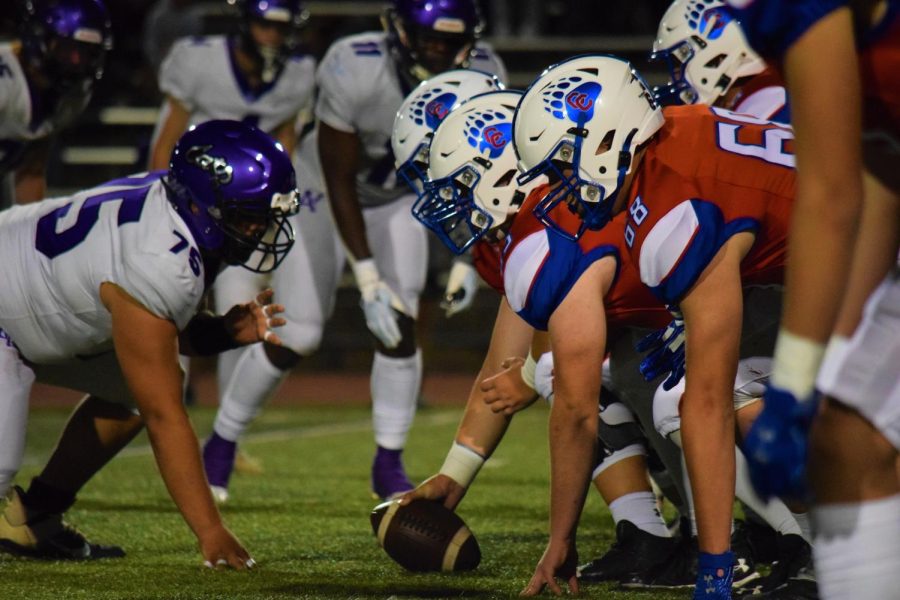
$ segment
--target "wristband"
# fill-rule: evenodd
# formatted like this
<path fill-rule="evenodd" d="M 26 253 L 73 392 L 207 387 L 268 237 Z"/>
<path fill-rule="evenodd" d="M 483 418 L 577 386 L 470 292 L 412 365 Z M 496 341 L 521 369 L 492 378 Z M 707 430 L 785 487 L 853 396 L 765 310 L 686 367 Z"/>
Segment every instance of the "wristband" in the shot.
<path fill-rule="evenodd" d="M 467 489 L 477 475 L 486 459 L 475 451 L 455 441 L 438 473 L 448 476 L 461 486 Z"/>
<path fill-rule="evenodd" d="M 813 392 L 816 379 L 825 351 L 825 345 L 793 334 L 782 328 L 779 333 L 775 348 L 771 381 L 773 386 L 791 392 L 799 401 L 808 398 Z"/>
<path fill-rule="evenodd" d="M 358 286 L 361 290 L 378 282 L 380 278 L 374 258 L 370 257 L 360 260 L 351 262 L 352 269 Z"/>
<path fill-rule="evenodd" d="M 521 378 L 526 385 L 533 390 L 535 390 L 535 373 L 537 364 L 530 351 L 521 369 Z"/>

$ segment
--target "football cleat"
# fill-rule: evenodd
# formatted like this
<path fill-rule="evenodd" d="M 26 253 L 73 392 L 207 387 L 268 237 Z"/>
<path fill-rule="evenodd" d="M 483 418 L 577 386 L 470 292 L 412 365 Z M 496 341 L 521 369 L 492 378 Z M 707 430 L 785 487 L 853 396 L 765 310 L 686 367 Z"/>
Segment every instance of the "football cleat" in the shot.
<path fill-rule="evenodd" d="M 228 485 L 231 474 L 234 468 L 237 445 L 233 442 L 226 440 L 213 431 L 210 437 L 204 445 L 202 455 L 204 467 L 213 497 L 218 504 L 227 502 L 229 496 L 228 491 Z"/>
<path fill-rule="evenodd" d="M 23 502 L 24 491 L 15 485 L 8 495 L 8 503 L 0 519 L 0 550 L 19 556 L 42 559 L 57 560 L 87 560 L 124 557 L 126 552 L 120 547 L 89 543 L 83 534 L 63 520 L 62 515 L 57 513 L 33 513 Z"/>
<path fill-rule="evenodd" d="M 598 558 L 578 568 L 578 577 L 580 582 L 589 584 L 610 581 L 621 581 L 654 567 L 666 559 L 673 551 L 678 543 L 676 539 L 656 536 L 640 529 L 630 521 L 622 520 L 616 526 L 616 539 L 608 551 Z"/>
<path fill-rule="evenodd" d="M 778 558 L 773 564 L 769 575 L 758 580 L 750 593 L 742 598 L 818 598 L 814 574 L 811 547 L 801 536 L 794 534 L 778 536 Z"/>
<path fill-rule="evenodd" d="M 386 500 L 393 499 L 411 490 L 415 487 L 407 477 L 401 459 L 402 450 L 389 450 L 379 446 L 372 464 L 371 475 L 371 481 L 373 493 L 376 497 Z"/>
<path fill-rule="evenodd" d="M 696 538 L 682 537 L 676 544 L 674 548 L 667 558 L 653 567 L 645 571 L 631 574 L 621 580 L 621 587 L 628 589 L 689 589 L 693 587 L 696 581 L 697 573 L 697 549 Z"/>
<path fill-rule="evenodd" d="M 751 582 L 759 579 L 761 575 L 757 570 L 751 547 L 746 536 L 746 530 L 736 526 L 731 538 L 731 548 L 735 559 L 733 571 L 733 588 L 742 588 Z"/>

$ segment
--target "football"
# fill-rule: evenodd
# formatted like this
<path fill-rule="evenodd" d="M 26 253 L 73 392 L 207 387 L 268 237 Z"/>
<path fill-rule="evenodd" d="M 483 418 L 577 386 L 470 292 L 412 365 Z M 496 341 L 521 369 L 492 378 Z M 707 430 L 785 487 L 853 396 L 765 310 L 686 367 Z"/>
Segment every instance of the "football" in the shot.
<path fill-rule="evenodd" d="M 385 502 L 375 507 L 370 516 L 372 526 L 379 543 L 393 560 L 408 570 L 417 572 L 438 571 L 450 572 L 471 570 L 477 567 L 481 558 L 481 552 L 476 539 L 461 518 L 438 502 L 420 499 L 403 506 L 396 500 Z"/>

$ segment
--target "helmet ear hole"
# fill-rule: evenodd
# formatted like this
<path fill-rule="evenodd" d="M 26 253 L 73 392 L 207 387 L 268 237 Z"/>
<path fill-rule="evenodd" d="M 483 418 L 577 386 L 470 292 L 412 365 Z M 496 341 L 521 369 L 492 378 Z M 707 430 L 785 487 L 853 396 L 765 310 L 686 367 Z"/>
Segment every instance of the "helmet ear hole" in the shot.
<path fill-rule="evenodd" d="M 612 129 L 607 131 L 600 143 L 599 143 L 595 152 L 595 156 L 601 155 L 607 152 L 611 149 L 613 141 L 615 137 L 616 130 Z"/>
<path fill-rule="evenodd" d="M 509 185 L 515 176 L 517 171 L 514 169 L 510 169 L 499 178 L 494 185 L 493 188 L 505 187 Z M 494 199 L 494 203 L 495 205 L 499 204 L 499 200 Z"/>

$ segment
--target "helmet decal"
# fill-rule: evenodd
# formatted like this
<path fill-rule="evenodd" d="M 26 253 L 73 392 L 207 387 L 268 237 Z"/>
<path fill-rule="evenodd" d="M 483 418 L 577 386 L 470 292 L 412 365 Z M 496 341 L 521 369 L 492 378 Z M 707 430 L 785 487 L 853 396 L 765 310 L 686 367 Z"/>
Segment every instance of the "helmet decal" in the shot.
<path fill-rule="evenodd" d="M 482 152 L 487 152 L 490 159 L 495 159 L 501 155 L 506 147 L 512 140 L 512 125 L 507 116 L 500 112 L 488 109 L 467 115 L 465 126 L 468 144 Z"/>
<path fill-rule="evenodd" d="M 710 40 L 716 40 L 721 36 L 725 28 L 733 19 L 732 15 L 721 7 L 712 7 L 703 12 L 699 22 L 689 19 L 689 24 L 702 33 Z"/>
<path fill-rule="evenodd" d="M 225 158 L 211 156 L 207 153 L 212 149 L 211 145 L 189 147 L 185 154 L 185 160 L 189 163 L 209 173 L 218 185 L 225 185 L 231 182 L 233 174 L 233 168 L 230 166 Z"/>
<path fill-rule="evenodd" d="M 427 102 L 424 113 L 424 121 L 433 131 L 440 124 L 450 111 L 457 100 L 457 96 L 453 93 L 447 92 Z"/>
<path fill-rule="evenodd" d="M 570 92 L 565 97 L 565 103 L 567 114 L 569 119 L 577 123 L 583 123 L 589 120 L 593 117 L 595 102 L 602 89 L 601 85 L 595 82 L 585 82 Z"/>

